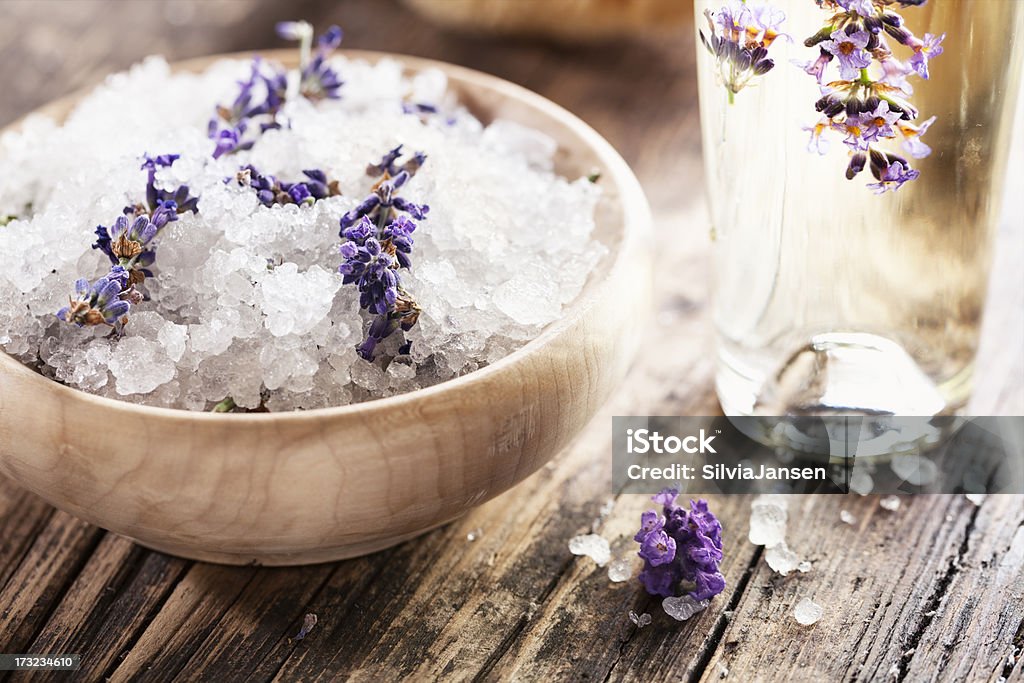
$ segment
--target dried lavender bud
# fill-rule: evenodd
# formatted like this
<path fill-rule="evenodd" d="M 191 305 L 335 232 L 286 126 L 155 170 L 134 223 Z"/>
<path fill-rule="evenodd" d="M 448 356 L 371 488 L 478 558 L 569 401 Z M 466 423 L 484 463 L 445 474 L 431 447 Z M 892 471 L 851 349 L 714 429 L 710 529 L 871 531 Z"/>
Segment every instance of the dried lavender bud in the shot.
<path fill-rule="evenodd" d="M 395 165 L 401 154 L 400 146 L 385 153 L 379 163 L 367 165 L 367 175 L 381 176 L 371 195 L 340 219 L 340 235 L 345 241 L 339 246 L 343 261 L 339 268 L 344 284 L 355 284 L 360 292 L 360 307 L 374 316 L 363 342 L 357 346 L 358 353 L 365 360 L 372 361 L 378 344 L 398 330 L 408 331 L 417 323 L 420 310 L 414 299 L 402 286 L 398 270 L 410 267 L 414 232 L 417 226 L 412 219 L 421 220 L 428 214 L 429 206 L 413 204 L 396 194 L 419 169 L 427 157 L 418 151 L 403 164 Z"/>
<path fill-rule="evenodd" d="M 644 568 L 638 577 L 648 594 L 674 598 L 683 582 L 691 583 L 696 587 L 686 595 L 698 602 L 710 599 L 724 589 L 725 581 L 719 570 L 719 563 L 722 558 L 721 524 L 708 509 L 706 500 L 691 501 L 689 510 L 676 505 L 678 490 L 666 489 L 651 499 L 663 506 L 663 516 L 652 510 L 644 513 L 641 519 L 641 528 L 633 538 L 642 545 L 638 555 L 644 560 Z"/>
<path fill-rule="evenodd" d="M 245 165 L 235 174 L 234 179 L 240 186 L 248 186 L 254 190 L 261 204 L 269 208 L 275 205 L 294 204 L 302 206 L 311 206 L 320 199 L 341 194 L 337 181 L 329 180 L 324 172 L 316 169 L 302 171 L 308 179 L 292 183 L 283 182 L 272 175 L 262 173 L 252 165 Z M 232 178 L 226 178 L 224 182 L 230 182 Z"/>
<path fill-rule="evenodd" d="M 303 623 L 298 633 L 293 639 L 294 641 L 298 641 L 302 640 L 311 632 L 318 622 L 318 616 L 314 613 L 307 613 L 303 619 Z"/>

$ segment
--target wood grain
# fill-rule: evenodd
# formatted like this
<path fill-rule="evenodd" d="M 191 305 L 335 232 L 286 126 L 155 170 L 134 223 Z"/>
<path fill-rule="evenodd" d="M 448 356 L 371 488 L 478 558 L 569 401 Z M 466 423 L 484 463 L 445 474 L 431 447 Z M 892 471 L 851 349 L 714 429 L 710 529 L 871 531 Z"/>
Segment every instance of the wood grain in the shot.
<path fill-rule="evenodd" d="M 335 20 L 346 28 L 346 45 L 405 52 L 465 64 L 528 86 L 582 116 L 615 145 L 636 171 L 654 208 L 657 245 L 656 320 L 645 329 L 645 345 L 627 380 L 571 446 L 527 481 L 444 528 L 376 555 L 311 569 L 231 569 L 191 563 L 180 572 L 139 572 L 130 580 L 115 583 L 106 625 L 125 630 L 120 652 L 110 653 L 96 626 L 84 627 L 71 592 L 42 595 L 39 607 L 51 615 L 40 633 L 73 632 L 84 654 L 98 663 L 80 676 L 193 681 L 386 679 L 644 681 L 873 680 L 1024 681 L 1024 665 L 1007 657 L 1024 649 L 1020 554 L 1024 503 L 1019 496 L 990 496 L 979 509 L 956 496 L 907 497 L 897 514 L 881 510 L 875 497 L 826 496 L 795 501 L 790 545 L 815 563 L 810 573 L 782 578 L 768 572 L 758 550 L 745 541 L 749 499 L 722 495 L 710 501 L 725 525 L 728 587 L 707 612 L 688 624 L 674 624 L 633 584 L 611 585 L 590 559 L 570 557 L 565 546 L 570 536 L 590 528 L 605 500 L 615 498 L 614 510 L 597 527 L 623 553 L 645 499 L 611 492 L 609 418 L 613 414 L 713 414 L 711 338 L 707 307 L 708 252 L 691 36 L 568 50 L 526 40 L 498 41 L 449 35 L 424 24 L 396 3 L 367 0 L 305 5 L 295 10 L 243 2 L 247 17 L 236 26 L 217 19 L 194 33 L 161 22 L 152 30 L 176 59 L 227 49 L 267 46 L 271 22 L 301 14 L 321 25 Z M 1024 414 L 1024 296 L 1019 267 L 1024 258 L 1021 203 L 1024 174 L 1018 161 L 1010 177 L 1010 212 L 1002 227 L 972 409 L 977 414 Z M 129 22 L 167 11 L 118 3 L 123 18 L 102 26 L 66 17 L 64 29 L 46 23 L 58 39 L 88 28 L 90 40 L 65 40 L 69 63 L 48 76 L 45 95 L 27 88 L 15 99 L 0 99 L 0 119 L 9 121 L 94 74 L 125 66 L 148 50 L 137 34 L 114 40 Z M 6 567 L 37 566 L 47 561 L 33 540 L 53 513 L 35 499 L 0 483 L 0 530 L 15 529 L 21 541 L 0 537 L 0 585 Z M 33 25 L 48 6 L 23 2 L 0 27 L 0 84 L 39 63 L 30 46 L 15 38 L 11 24 Z M 800 629 L 790 616 L 795 599 L 811 594 L 827 609 L 822 621 L 811 629 Z M 88 581 L 94 567 L 112 567 L 124 550 L 103 541 L 70 581 Z M 305 611 L 318 613 L 319 623 L 307 639 L 291 643 Z M 627 619 L 628 609 L 651 612 L 654 624 L 638 631 Z M 133 566 L 172 561 L 142 549 Z M 111 3 L 83 3 L 82 14 L 101 15 Z M 843 507 L 859 517 L 856 529 L 838 523 Z M 98 602 L 82 594 L 88 610 Z"/>

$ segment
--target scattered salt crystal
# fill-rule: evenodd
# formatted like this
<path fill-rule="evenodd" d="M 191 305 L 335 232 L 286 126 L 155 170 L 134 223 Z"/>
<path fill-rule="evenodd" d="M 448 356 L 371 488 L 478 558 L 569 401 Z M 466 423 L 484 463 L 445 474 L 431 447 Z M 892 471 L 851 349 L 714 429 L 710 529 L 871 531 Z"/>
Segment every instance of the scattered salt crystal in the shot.
<path fill-rule="evenodd" d="M 807 573 L 811 570 L 813 566 L 811 562 L 805 560 L 799 563 L 796 568 L 799 572 L 803 573 Z"/>
<path fill-rule="evenodd" d="M 815 623 L 823 616 L 823 608 L 808 598 L 802 598 L 796 605 L 793 613 L 796 620 L 799 624 L 807 626 Z"/>
<path fill-rule="evenodd" d="M 652 622 L 652 616 L 648 613 L 644 613 L 639 615 L 634 611 L 630 609 L 628 616 L 631 622 L 639 628 L 642 628 L 648 625 Z"/>
<path fill-rule="evenodd" d="M 784 541 L 766 549 L 765 554 L 765 558 L 766 562 L 771 569 L 783 576 L 798 568 L 801 562 L 797 554 L 788 548 Z"/>
<path fill-rule="evenodd" d="M 893 457 L 890 466 L 893 472 L 898 476 L 914 486 L 924 486 L 934 481 L 938 474 L 938 467 L 932 460 L 915 454 L 904 454 Z"/>
<path fill-rule="evenodd" d="M 892 495 L 882 498 L 879 502 L 880 506 L 884 509 L 891 512 L 898 510 L 900 508 L 901 502 L 898 496 Z"/>
<path fill-rule="evenodd" d="M 569 549 L 572 554 L 577 555 L 590 557 L 599 566 L 603 567 L 608 563 L 611 557 L 610 547 L 608 541 L 599 535 L 595 534 L 578 535 L 569 541 Z"/>
<path fill-rule="evenodd" d="M 855 469 L 850 477 L 849 487 L 851 491 L 863 496 L 871 493 L 874 488 L 874 482 L 872 476 L 867 472 L 862 469 Z"/>
<path fill-rule="evenodd" d="M 481 536 L 482 532 L 481 528 L 477 528 L 469 532 L 468 531 L 466 538 L 468 542 L 473 542 Z"/>
<path fill-rule="evenodd" d="M 783 496 L 771 495 L 760 495 L 751 502 L 749 541 L 755 545 L 774 546 L 784 541 L 786 525 L 788 517 L 787 504 Z"/>
<path fill-rule="evenodd" d="M 968 493 L 964 495 L 968 500 L 976 506 L 981 506 L 985 499 L 987 494 L 979 493 Z"/>
<path fill-rule="evenodd" d="M 729 673 L 729 668 L 722 662 L 720 661 L 716 663 L 716 670 L 720 679 L 723 679 L 727 677 Z"/>
<path fill-rule="evenodd" d="M 694 615 L 706 609 L 709 603 L 709 600 L 697 601 L 689 595 L 684 595 L 679 597 L 666 597 L 662 602 L 663 611 L 671 617 L 679 621 L 686 621 Z"/>
<path fill-rule="evenodd" d="M 619 559 L 610 563 L 608 567 L 608 577 L 610 581 L 615 583 L 627 581 L 631 578 L 633 573 L 632 562 L 628 559 Z"/>
<path fill-rule="evenodd" d="M 840 511 L 840 519 L 844 524 L 851 525 L 855 525 L 857 521 L 856 517 L 851 513 L 845 509 Z"/>

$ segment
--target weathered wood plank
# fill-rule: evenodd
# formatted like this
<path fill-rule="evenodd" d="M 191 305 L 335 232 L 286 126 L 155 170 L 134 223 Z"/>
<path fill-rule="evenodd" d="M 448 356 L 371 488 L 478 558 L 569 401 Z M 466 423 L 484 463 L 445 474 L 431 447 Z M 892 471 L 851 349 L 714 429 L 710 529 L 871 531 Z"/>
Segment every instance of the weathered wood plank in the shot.
<path fill-rule="evenodd" d="M 36 653 L 77 653 L 82 655 L 82 675 L 90 679 L 104 677 L 126 653 L 129 647 L 158 609 L 191 562 L 149 551 L 113 534 L 106 535 L 29 650 Z M 55 672 L 48 678 L 59 681 L 66 674 Z"/>
<path fill-rule="evenodd" d="M 1002 678 L 1024 680 L 1024 592 L 1024 501 L 1021 496 L 995 495 L 987 497 L 980 509 L 975 511 L 963 510 L 962 515 L 972 514 L 973 523 L 957 554 L 951 561 L 931 601 L 935 613 L 932 617 L 925 616 L 905 644 L 915 649 L 914 656 L 904 661 L 900 672 L 910 680 L 924 679 L 938 671 L 951 680 L 996 680 Z"/>
<path fill-rule="evenodd" d="M 126 681 L 138 676 L 169 681 L 186 665 L 189 657 L 182 657 L 183 653 L 194 652 L 216 627 L 217 621 L 239 597 L 246 586 L 257 573 L 257 569 L 227 567 L 196 563 L 177 584 L 158 613 L 109 677 L 110 681 Z"/>
<path fill-rule="evenodd" d="M 105 532 L 60 512 L 56 512 L 33 540 L 28 550 L 0 593 L 0 653 L 24 653 L 35 635 L 62 598 L 66 588 L 78 573 Z"/>

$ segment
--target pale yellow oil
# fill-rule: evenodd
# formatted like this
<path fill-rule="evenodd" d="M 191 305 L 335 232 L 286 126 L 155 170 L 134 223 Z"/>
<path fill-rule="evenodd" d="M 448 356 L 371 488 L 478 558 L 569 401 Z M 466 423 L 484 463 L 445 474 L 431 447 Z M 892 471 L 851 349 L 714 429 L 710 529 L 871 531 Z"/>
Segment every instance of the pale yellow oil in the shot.
<path fill-rule="evenodd" d="M 718 393 L 727 414 L 807 414 L 852 413 L 930 415 L 956 412 L 966 403 L 980 330 L 1011 131 L 1024 54 L 1024 0 L 933 0 L 923 7 L 899 10 L 914 34 L 947 33 L 943 54 L 931 62 L 931 79 L 910 78 L 920 118 L 939 117 L 923 139 L 934 151 L 929 158 L 911 161 L 922 175 L 897 191 L 875 196 L 865 185 L 874 181 L 868 169 L 851 181 L 843 176 L 849 157 L 840 136 L 833 136 L 829 154 L 822 156 L 806 151 L 808 133 L 800 129 L 819 120 L 813 104 L 819 95 L 817 83 L 790 61 L 814 59 L 818 50 L 802 45 L 829 14 L 810 0 L 776 0 L 788 18 L 783 28 L 794 40 L 779 39 L 770 49 L 776 68 L 737 94 L 730 105 L 713 58 L 698 44 L 700 103 L 715 259 L 714 315 L 718 333 Z M 703 10 L 721 3 L 696 0 L 697 27 L 707 31 Z M 906 49 L 889 40 L 897 55 L 910 56 Z M 896 140 L 887 146 L 902 155 Z"/>

